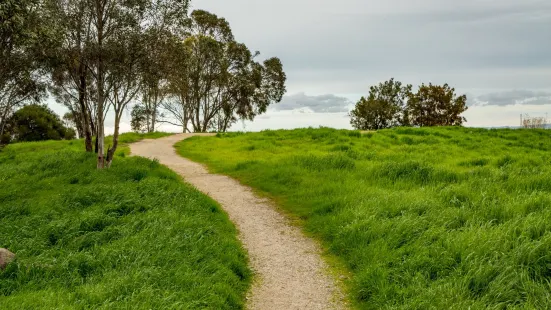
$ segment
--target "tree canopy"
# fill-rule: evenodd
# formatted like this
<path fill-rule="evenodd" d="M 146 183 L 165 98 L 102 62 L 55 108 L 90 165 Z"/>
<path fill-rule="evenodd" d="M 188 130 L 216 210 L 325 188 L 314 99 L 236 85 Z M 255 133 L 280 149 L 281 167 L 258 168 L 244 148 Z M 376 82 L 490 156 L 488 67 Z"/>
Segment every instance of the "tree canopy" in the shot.
<path fill-rule="evenodd" d="M 412 125 L 417 126 L 458 126 L 463 124 L 467 120 L 460 115 L 467 110 L 467 96 L 463 95 L 459 96 L 455 93 L 455 89 L 446 84 L 441 86 L 429 84 L 429 85 L 422 84 L 418 89 L 417 93 L 411 94 L 408 103 L 408 112 L 410 116 Z"/>
<path fill-rule="evenodd" d="M 14 113 L 8 122 L 5 139 L 15 142 L 24 142 L 50 140 L 60 140 L 64 139 L 69 140 L 75 138 L 75 131 L 71 128 L 65 127 L 59 116 L 46 106 L 42 105 L 33 104 L 23 107 Z"/>
<path fill-rule="evenodd" d="M 44 86 L 38 73 L 39 64 L 35 53 L 40 50 L 39 45 L 38 35 L 42 35 L 43 39 L 47 38 L 43 32 L 39 10 L 40 0 L 3 0 L 0 4 L 0 136 L 2 136 L 9 118 L 21 105 L 31 102 L 37 102 L 44 93 Z"/>
<path fill-rule="evenodd" d="M 418 91 L 414 93 L 411 85 L 403 85 L 400 81 L 390 80 L 371 87 L 368 98 L 362 97 L 350 113 L 351 124 L 354 128 L 362 130 L 375 130 L 399 126 L 460 126 L 467 120 L 460 115 L 467 110 L 466 95 L 457 96 L 455 90 L 447 84 L 440 86 L 431 84 L 427 85 L 423 84 L 419 87 Z"/>
<path fill-rule="evenodd" d="M 214 130 L 223 132 L 240 119 L 252 120 L 259 114 L 264 113 L 269 105 L 279 102 L 286 90 L 285 86 L 286 78 L 281 61 L 277 58 L 269 58 L 261 62 L 255 60 L 260 54 L 251 52 L 245 44 L 235 41 L 229 24 L 226 20 L 206 11 L 196 10 L 191 15 L 190 25 L 185 40 L 173 42 L 172 48 L 174 64 L 168 78 L 169 92 L 172 98 L 166 101 L 163 106 L 171 118 L 186 131 L 189 123 L 195 132 Z"/>
<path fill-rule="evenodd" d="M 351 123 L 354 128 L 365 130 L 377 130 L 397 126 L 408 125 L 409 120 L 406 112 L 406 108 L 407 97 L 411 91 L 412 85 L 407 85 L 403 86 L 401 82 L 390 79 L 390 80 L 371 87 L 367 98 L 362 97 L 350 114 L 351 118 Z"/>

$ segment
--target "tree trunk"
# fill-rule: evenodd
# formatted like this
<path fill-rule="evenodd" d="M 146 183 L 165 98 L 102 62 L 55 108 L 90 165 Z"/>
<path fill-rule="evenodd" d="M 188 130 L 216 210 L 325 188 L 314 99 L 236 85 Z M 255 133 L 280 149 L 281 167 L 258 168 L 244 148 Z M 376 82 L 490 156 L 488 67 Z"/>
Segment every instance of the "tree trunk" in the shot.
<path fill-rule="evenodd" d="M 230 124 L 231 119 L 232 121 L 233 115 L 226 115 L 225 113 L 224 117 L 222 131 L 223 132 L 225 133 L 227 130 Z"/>
<path fill-rule="evenodd" d="M 200 102 L 198 98 L 196 98 L 196 106 L 195 117 L 194 130 L 195 132 L 199 132 L 201 131 L 200 114 L 200 106 L 201 108 Z"/>
<path fill-rule="evenodd" d="M 151 117 L 150 100 L 150 96 L 148 86 L 144 86 L 145 92 L 144 90 L 143 103 L 145 105 L 146 125 L 146 132 L 149 133 L 151 132 L 151 120 L 150 115 Z"/>
<path fill-rule="evenodd" d="M 104 131 L 104 76 L 103 49 L 104 21 L 104 9 L 102 1 L 96 0 L 97 26 L 98 49 L 99 49 L 98 57 L 97 86 L 98 90 L 97 114 L 97 164 L 97 168 L 101 169 L 105 168 L 104 145 L 105 134 Z"/>
<path fill-rule="evenodd" d="M 112 148 L 109 148 L 107 152 L 106 165 L 106 167 L 110 168 L 116 151 L 118 146 L 119 134 L 120 121 L 122 114 L 121 116 L 117 115 L 119 114 L 117 111 L 115 118 L 115 126 L 113 138 L 113 144 Z"/>
<path fill-rule="evenodd" d="M 157 105 L 158 95 L 157 90 L 154 90 L 153 105 L 152 104 L 151 128 L 149 132 L 151 133 L 155 131 L 156 119 Z"/>
<path fill-rule="evenodd" d="M 0 146 L 2 142 L 2 138 L 4 133 L 5 122 L 1 122 L 3 123 L 0 123 Z M 185 130 L 184 128 L 184 132 L 185 134 Z"/>
<path fill-rule="evenodd" d="M 98 120 L 98 134 L 96 139 L 97 141 L 97 169 L 101 169 L 105 168 L 104 146 L 105 133 L 104 132 L 104 125 L 103 116 L 103 108 L 100 104 L 100 107 L 98 107 L 99 114 L 100 116 Z M 99 99 L 103 97 L 103 93 L 102 95 L 98 95 Z M 103 92 L 103 90 L 100 91 Z M 102 87 L 97 87 L 100 88 Z"/>
<path fill-rule="evenodd" d="M 3 119 L 0 124 L 0 145 L 2 145 L 2 140 L 5 128 L 5 123 L 6 123 Z"/>
<path fill-rule="evenodd" d="M 1 118 L 0 119 L 0 143 L 1 145 L 1 140 L 3 136 L 5 128 L 5 126 L 7 121 L 6 119 L 9 112 L 9 108 L 7 106 Z"/>
<path fill-rule="evenodd" d="M 82 63 L 81 63 L 79 67 L 79 76 L 80 74 L 79 81 L 79 103 L 81 111 L 82 124 L 82 128 L 85 140 L 85 144 L 86 152 L 93 152 L 92 141 L 92 136 L 90 122 L 88 118 L 89 113 L 87 109 L 85 99 L 86 101 L 86 90 L 87 86 L 86 73 L 86 69 Z"/>

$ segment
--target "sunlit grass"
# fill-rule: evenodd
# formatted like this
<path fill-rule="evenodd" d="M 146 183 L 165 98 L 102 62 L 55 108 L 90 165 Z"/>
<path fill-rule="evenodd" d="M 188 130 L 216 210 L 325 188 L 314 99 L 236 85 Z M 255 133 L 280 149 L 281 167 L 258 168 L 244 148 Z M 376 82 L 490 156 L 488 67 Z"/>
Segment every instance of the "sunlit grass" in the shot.
<path fill-rule="evenodd" d="M 236 238 L 236 230 L 214 201 L 182 182 L 178 176 L 157 162 L 141 158 L 128 157 L 128 147 L 121 147 L 111 169 L 100 171 L 95 169 L 95 155 L 83 152 L 83 141 L 46 141 L 48 142 L 12 144 L 0 152 L 0 247 L 6 247 L 17 254 L 17 260 L 0 273 L 0 309 L 238 309 L 243 307 L 244 295 L 249 285 L 250 275 L 245 254 Z M 121 143 L 133 142 L 145 137 L 153 138 L 165 136 L 159 133 L 151 135 L 126 134 L 121 137 Z"/>
<path fill-rule="evenodd" d="M 322 128 L 240 134 L 236 133 L 185 140 L 177 146 L 182 155 L 207 164 L 214 171 L 230 175 L 277 200 L 283 209 L 301 219 L 307 231 L 322 240 L 329 253 L 340 258 L 353 274 L 350 284 L 351 297 L 361 309 L 550 309 L 551 302 L 551 130 L 494 130 L 463 128 L 438 128 L 426 129 L 402 128 L 365 133 Z"/>

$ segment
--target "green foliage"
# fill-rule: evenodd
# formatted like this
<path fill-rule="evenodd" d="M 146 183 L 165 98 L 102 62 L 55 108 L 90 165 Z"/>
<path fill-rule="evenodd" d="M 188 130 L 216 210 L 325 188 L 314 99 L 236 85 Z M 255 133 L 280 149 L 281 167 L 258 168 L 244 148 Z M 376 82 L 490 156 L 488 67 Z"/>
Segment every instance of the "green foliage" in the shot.
<path fill-rule="evenodd" d="M 230 175 L 277 200 L 284 210 L 302 220 L 305 230 L 322 240 L 329 254 L 339 257 L 351 272 L 350 295 L 360 309 L 550 309 L 551 257 L 551 147 L 550 132 L 543 130 L 493 130 L 453 127 L 436 128 L 394 128 L 358 136 L 350 132 L 325 128 L 222 135 L 183 141 L 176 147 L 182 155 L 207 164 L 214 171 Z"/>
<path fill-rule="evenodd" d="M 26 142 L 33 141 L 56 140 L 64 139 L 69 140 L 74 139 L 76 134 L 74 130 L 66 128 L 63 124 L 58 115 L 46 106 L 40 105 L 28 105 L 16 111 L 8 122 L 6 130 L 13 142 Z"/>
<path fill-rule="evenodd" d="M 355 107 L 350 113 L 351 119 L 351 124 L 354 128 L 362 130 L 375 130 L 393 127 L 408 124 L 407 116 L 404 112 L 407 98 L 411 91 L 412 85 L 402 86 L 402 82 L 396 81 L 393 78 L 376 86 L 371 86 L 368 98 L 362 97 Z"/>
<path fill-rule="evenodd" d="M 148 109 L 142 104 L 137 104 L 133 106 L 131 113 L 131 129 L 135 132 L 140 133 L 144 133 L 148 131 L 149 127 L 149 120 L 151 115 Z"/>
<path fill-rule="evenodd" d="M 45 87 L 36 71 L 39 67 L 37 56 L 41 50 L 41 45 L 49 40 L 45 33 L 39 10 L 40 0 L 1 0 L 0 5 L 0 140 L 7 140 L 4 130 L 8 120 L 21 105 L 32 101 L 36 102 L 45 92 Z M 39 33 L 44 35 L 38 40 Z"/>
<path fill-rule="evenodd" d="M 206 132 L 211 130 L 225 132 L 240 119 L 252 120 L 258 115 L 266 112 L 269 105 L 280 102 L 286 90 L 286 78 L 281 60 L 277 58 L 269 58 L 260 63 L 255 60 L 259 52 L 253 54 L 245 44 L 236 41 L 227 20 L 212 13 L 202 10 L 196 10 L 191 13 L 190 26 L 184 37 L 174 41 L 172 48 L 173 61 L 168 80 L 170 87 L 170 93 L 175 99 L 164 104 L 165 111 L 185 130 L 190 122 L 195 132 Z"/>
<path fill-rule="evenodd" d="M 467 110 L 467 99 L 466 95 L 458 96 L 455 93 L 455 89 L 446 84 L 439 86 L 430 84 L 428 85 L 422 84 L 419 88 L 418 92 L 410 95 L 408 102 L 408 113 L 411 120 L 411 124 L 415 126 L 458 126 L 463 124 L 467 120 L 460 115 Z"/>
<path fill-rule="evenodd" d="M 215 202 L 179 180 L 178 176 L 157 162 L 146 159 L 120 156 L 128 152 L 125 147 L 110 169 L 99 171 L 95 169 L 95 155 L 82 152 L 83 142 L 74 140 L 11 144 L 0 152 L 0 245 L 17 253 L 17 260 L 0 273 L 0 308 L 5 309 L 237 309 L 243 308 L 244 294 L 248 287 L 251 273 L 247 267 L 247 259 L 236 237 L 236 230 Z M 156 133 L 148 135 L 128 134 L 121 135 L 121 141 L 130 142 L 146 137 L 159 137 L 165 134 Z"/>
<path fill-rule="evenodd" d="M 65 130 L 65 134 L 63 138 L 65 140 L 72 140 L 76 138 L 76 131 L 72 128 L 67 128 L 66 126 Z"/>
<path fill-rule="evenodd" d="M 442 86 L 422 84 L 416 93 L 412 93 L 412 85 L 403 86 L 401 82 L 392 79 L 371 88 L 368 98 L 362 97 L 350 113 L 351 124 L 355 129 L 364 130 L 375 130 L 401 126 L 460 126 L 467 120 L 460 115 L 467 110 L 466 95 L 459 96 L 455 94 L 455 89 L 446 84 Z"/>

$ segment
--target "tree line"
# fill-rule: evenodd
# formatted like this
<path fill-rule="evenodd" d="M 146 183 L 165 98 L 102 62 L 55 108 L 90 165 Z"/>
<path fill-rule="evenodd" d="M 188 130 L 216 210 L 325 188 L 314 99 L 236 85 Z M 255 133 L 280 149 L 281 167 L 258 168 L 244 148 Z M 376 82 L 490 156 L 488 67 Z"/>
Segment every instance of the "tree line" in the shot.
<path fill-rule="evenodd" d="M 42 100 L 49 94 L 69 109 L 70 113 L 64 117 L 74 124 L 79 136 L 84 138 L 86 151 L 98 153 L 97 168 L 110 167 L 117 147 L 121 120 L 126 109 L 133 104 L 131 125 L 135 131 L 152 132 L 163 122 L 181 126 L 183 132 L 225 131 L 240 119 L 252 120 L 266 111 L 269 105 L 280 101 L 286 90 L 286 78 L 281 61 L 274 57 L 259 61 L 259 52 L 253 52 L 244 44 L 236 41 L 229 24 L 225 19 L 206 11 L 196 10 L 189 14 L 189 0 L 4 0 L 0 5 L 0 136 L 2 136 L 9 118 L 23 105 Z M 109 114 L 114 120 L 113 145 L 105 146 L 105 121 Z"/>
<path fill-rule="evenodd" d="M 350 112 L 351 124 L 355 129 L 364 130 L 375 130 L 400 126 L 460 126 L 467 120 L 460 115 L 468 109 L 466 95 L 456 95 L 455 89 L 446 84 L 442 85 L 422 84 L 415 93 L 411 84 L 406 85 L 393 79 L 375 85 L 370 87 L 369 96 L 360 98 L 354 109 Z"/>

